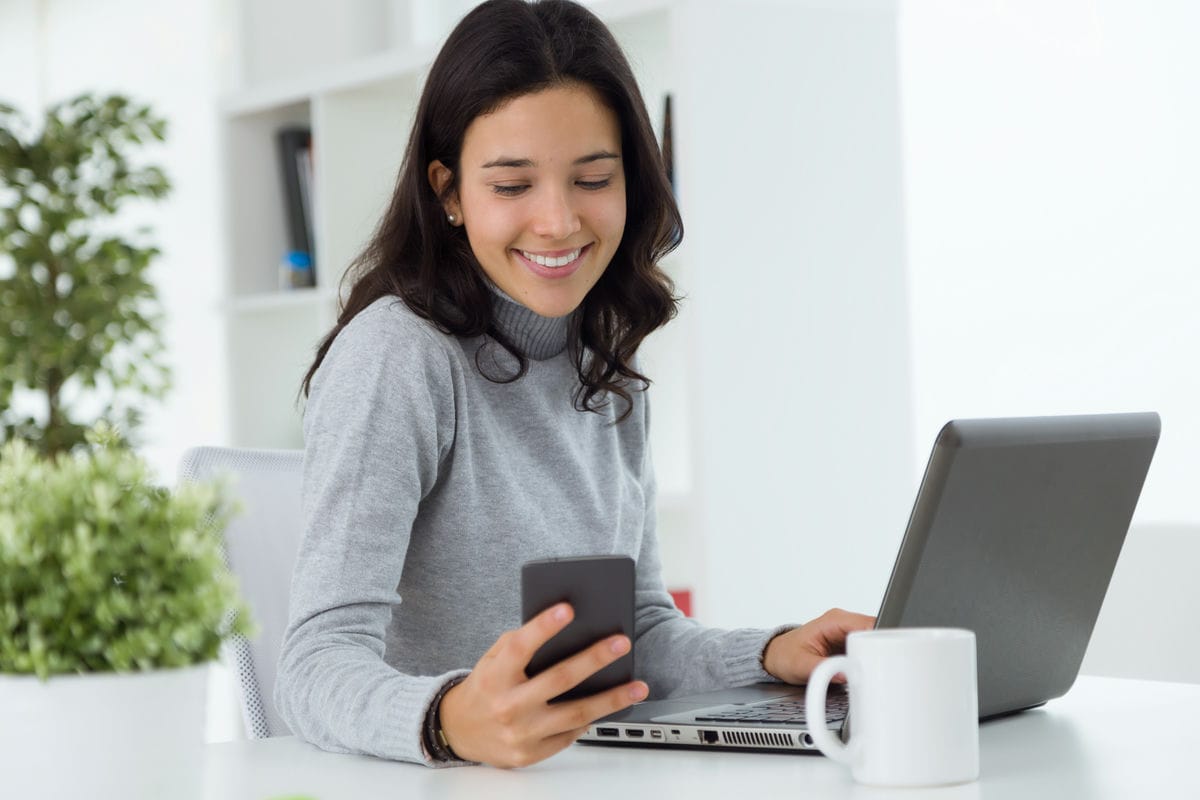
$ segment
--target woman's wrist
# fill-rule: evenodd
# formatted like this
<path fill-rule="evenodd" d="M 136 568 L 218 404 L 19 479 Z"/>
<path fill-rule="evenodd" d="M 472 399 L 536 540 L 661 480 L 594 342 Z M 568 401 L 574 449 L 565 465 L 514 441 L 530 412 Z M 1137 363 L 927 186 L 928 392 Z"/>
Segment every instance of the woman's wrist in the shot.
<path fill-rule="evenodd" d="M 439 762 L 455 761 L 460 759 L 450 746 L 444 734 L 441 717 L 441 704 L 448 693 L 455 687 L 464 680 L 466 676 L 461 675 L 453 678 L 443 685 L 431 703 L 426 715 L 423 737 L 426 750 L 434 761 Z"/>
<path fill-rule="evenodd" d="M 770 658 L 772 645 L 778 640 L 781 633 L 777 633 L 769 639 L 764 646 L 760 655 L 759 660 L 760 665 L 764 672 L 773 677 L 779 678 L 771 668 L 773 660 Z"/>

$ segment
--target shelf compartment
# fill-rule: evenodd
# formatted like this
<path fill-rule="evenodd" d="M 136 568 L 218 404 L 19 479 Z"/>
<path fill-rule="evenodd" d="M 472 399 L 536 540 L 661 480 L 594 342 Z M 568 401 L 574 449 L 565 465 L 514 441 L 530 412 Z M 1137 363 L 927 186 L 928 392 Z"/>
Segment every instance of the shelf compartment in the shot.
<path fill-rule="evenodd" d="M 222 144 L 227 165 L 225 196 L 226 227 L 229 233 L 228 263 L 233 265 L 228 286 L 230 294 L 237 296 L 273 291 L 278 288 L 278 266 L 287 249 L 286 206 L 276 140 L 277 130 L 290 125 L 311 126 L 311 103 L 298 102 L 230 120 L 225 127 Z M 314 151 L 318 144 L 314 134 Z M 320 258 L 320 241 L 316 248 Z"/>
<path fill-rule="evenodd" d="M 359 254 L 379 224 L 393 194 L 420 93 L 421 81 L 412 75 L 369 83 L 353 90 L 318 95 L 313 104 L 314 134 L 322 144 L 315 162 L 317 195 L 317 238 L 320 243 L 317 272 L 318 286 L 330 288 L 336 285 L 349 265 Z M 337 198 L 336 202 L 324 202 L 325 198 Z"/>

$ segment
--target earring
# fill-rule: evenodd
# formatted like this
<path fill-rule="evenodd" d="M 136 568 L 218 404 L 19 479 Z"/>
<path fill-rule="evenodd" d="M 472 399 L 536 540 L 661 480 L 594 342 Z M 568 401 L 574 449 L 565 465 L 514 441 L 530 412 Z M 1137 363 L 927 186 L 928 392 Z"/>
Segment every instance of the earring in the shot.
<path fill-rule="evenodd" d="M 455 224 L 457 220 L 456 216 L 452 213 L 447 215 L 447 220 L 451 225 Z"/>

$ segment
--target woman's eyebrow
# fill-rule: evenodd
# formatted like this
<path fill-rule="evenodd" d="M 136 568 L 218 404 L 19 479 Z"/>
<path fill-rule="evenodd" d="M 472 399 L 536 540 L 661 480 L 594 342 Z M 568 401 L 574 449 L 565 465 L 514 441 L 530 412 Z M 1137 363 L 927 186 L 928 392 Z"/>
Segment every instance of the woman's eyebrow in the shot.
<path fill-rule="evenodd" d="M 522 168 L 535 167 L 536 163 L 531 159 L 502 156 L 483 165 L 483 169 L 502 167 L 507 168 Z M 602 149 L 576 159 L 572 164 L 580 165 L 608 159 L 619 160 L 619 155 Z"/>
<path fill-rule="evenodd" d="M 574 160 L 574 165 L 579 165 L 607 159 L 615 160 L 619 160 L 619 155 L 608 151 L 597 151 Z"/>
<path fill-rule="evenodd" d="M 534 162 L 530 159 L 520 159 L 512 157 L 506 157 L 502 156 L 483 165 L 482 168 L 485 169 L 500 167 L 515 168 L 522 168 L 535 166 Z"/>

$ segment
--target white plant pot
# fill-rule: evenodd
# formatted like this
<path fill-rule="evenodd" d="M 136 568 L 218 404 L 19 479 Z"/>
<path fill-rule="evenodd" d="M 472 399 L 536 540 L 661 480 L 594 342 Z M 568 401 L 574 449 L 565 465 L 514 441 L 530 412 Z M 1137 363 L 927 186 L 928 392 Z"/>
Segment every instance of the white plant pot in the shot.
<path fill-rule="evenodd" d="M 15 798 L 36 798 L 106 800 L 110 798 L 191 800 L 203 796 L 205 715 L 208 664 L 189 667 L 127 674 L 103 673 L 51 677 L 46 683 L 34 676 L 0 675 L 0 761 L 3 765 L 0 795 Z"/>

